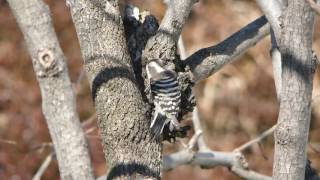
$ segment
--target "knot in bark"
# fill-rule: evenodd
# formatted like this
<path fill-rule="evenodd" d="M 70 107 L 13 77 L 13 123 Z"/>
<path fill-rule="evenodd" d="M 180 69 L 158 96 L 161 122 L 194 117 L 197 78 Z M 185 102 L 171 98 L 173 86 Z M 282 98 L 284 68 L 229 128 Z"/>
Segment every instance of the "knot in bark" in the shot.
<path fill-rule="evenodd" d="M 37 56 L 35 60 L 34 58 L 35 68 L 35 70 L 38 77 L 51 77 L 56 76 L 61 72 L 62 72 L 64 68 L 64 64 L 60 61 L 59 63 L 59 58 L 62 58 L 63 60 L 63 57 L 57 56 L 53 50 L 54 49 L 47 48 L 43 48 L 38 51 L 36 55 Z"/>
<path fill-rule="evenodd" d="M 54 57 L 52 51 L 51 51 L 48 49 L 43 49 L 39 51 L 38 55 L 38 59 L 42 67 L 46 70 L 47 70 L 52 66 L 54 61 Z"/>

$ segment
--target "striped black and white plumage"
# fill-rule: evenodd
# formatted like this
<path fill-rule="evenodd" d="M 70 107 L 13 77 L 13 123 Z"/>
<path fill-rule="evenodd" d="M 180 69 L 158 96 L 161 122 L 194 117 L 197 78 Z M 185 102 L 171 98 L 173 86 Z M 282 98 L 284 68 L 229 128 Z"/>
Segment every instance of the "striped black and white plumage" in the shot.
<path fill-rule="evenodd" d="M 160 62 L 155 60 L 148 63 L 146 67 L 147 75 L 149 82 L 152 98 L 153 96 L 153 101 L 155 108 L 153 118 L 150 127 L 153 134 L 155 138 L 159 138 L 161 136 L 164 126 L 169 123 L 169 130 L 172 131 L 180 128 L 179 123 L 177 119 L 180 109 L 181 95 L 180 88 L 177 80 L 177 76 L 176 72 L 163 68 Z"/>

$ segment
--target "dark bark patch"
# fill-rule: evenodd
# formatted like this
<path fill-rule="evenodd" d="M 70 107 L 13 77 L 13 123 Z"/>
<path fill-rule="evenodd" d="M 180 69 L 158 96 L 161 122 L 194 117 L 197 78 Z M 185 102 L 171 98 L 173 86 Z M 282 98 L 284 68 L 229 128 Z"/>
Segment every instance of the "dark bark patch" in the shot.
<path fill-rule="evenodd" d="M 127 69 L 128 68 L 118 67 L 113 67 L 109 68 L 106 68 L 98 73 L 94 79 L 92 83 L 92 95 L 94 103 L 97 96 L 97 93 L 99 89 L 102 85 L 115 78 L 124 78 L 130 80 L 130 81 L 135 82 L 135 80 L 133 76 L 132 77 L 132 72 Z M 134 84 L 136 83 L 132 83 Z"/>
<path fill-rule="evenodd" d="M 286 71 L 293 71 L 304 81 L 310 81 L 311 75 L 313 74 L 315 67 L 315 66 L 314 62 L 310 59 L 309 63 L 306 59 L 301 60 L 301 58 L 295 56 L 294 53 L 286 52 L 284 53 L 282 53 L 283 65 L 283 70 Z"/>
<path fill-rule="evenodd" d="M 208 66 L 210 62 L 213 62 L 216 60 L 212 60 L 209 62 L 205 63 L 202 62 L 208 58 L 208 57 L 216 55 L 225 55 L 229 56 L 233 54 L 235 52 L 239 45 L 240 45 L 245 41 L 251 39 L 257 35 L 259 33 L 260 27 L 264 26 L 268 21 L 267 20 L 265 16 L 263 16 L 248 25 L 247 24 L 246 28 L 241 29 L 239 32 L 235 33 L 222 42 L 215 46 L 210 47 L 202 49 L 198 51 L 184 61 L 183 61 L 186 67 L 187 65 L 193 72 L 194 73 L 195 69 L 199 66 L 203 66 L 202 70 L 203 69 L 211 69 L 216 67 L 212 65 Z M 207 77 L 213 71 L 207 70 L 202 72 L 204 72 L 210 73 L 209 74 L 205 76 Z M 201 75 L 202 78 L 206 75 Z M 216 54 L 212 54 L 213 51 Z M 250 33 L 247 32 L 249 31 Z"/>
<path fill-rule="evenodd" d="M 145 179 L 149 177 L 149 178 L 158 179 L 160 180 L 160 177 L 157 172 L 154 171 L 147 166 L 145 165 L 132 162 L 133 163 L 123 163 L 113 166 L 114 167 L 110 170 L 108 175 L 107 180 L 118 179 L 118 178 L 121 179 L 121 177 L 130 177 L 134 179 L 139 179 L 143 178 Z"/>

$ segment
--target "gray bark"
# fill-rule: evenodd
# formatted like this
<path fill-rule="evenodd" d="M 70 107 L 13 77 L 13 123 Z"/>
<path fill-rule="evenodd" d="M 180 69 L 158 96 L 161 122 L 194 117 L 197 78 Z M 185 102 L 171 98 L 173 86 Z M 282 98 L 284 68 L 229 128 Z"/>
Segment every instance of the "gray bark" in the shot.
<path fill-rule="evenodd" d="M 180 151 L 163 157 L 163 170 L 169 170 L 175 168 L 178 166 L 188 164 L 197 165 L 201 167 L 206 169 L 211 168 L 218 166 L 223 166 L 227 167 L 234 173 L 240 177 L 249 180 L 271 180 L 271 177 L 263 175 L 259 173 L 252 171 L 248 169 L 248 164 L 244 156 L 241 154 L 240 149 L 236 149 L 231 152 L 224 152 L 214 151 L 209 148 L 205 142 L 203 136 L 203 131 L 201 125 L 197 108 L 195 107 L 193 111 L 192 116 L 193 125 L 195 133 L 189 141 L 185 149 Z M 248 143 L 252 145 L 252 141 Z M 199 150 L 193 150 L 197 148 Z"/>
<path fill-rule="evenodd" d="M 282 83 L 282 79 L 281 75 L 282 73 L 281 68 L 282 64 L 281 55 L 280 51 L 279 51 L 275 36 L 272 31 L 271 35 L 271 44 L 272 42 L 270 53 L 272 62 L 273 72 L 274 77 L 275 85 L 278 101 L 279 102 L 280 102 L 281 96 Z M 269 30 L 271 31 L 273 30 Z"/>
<path fill-rule="evenodd" d="M 279 42 L 279 46 L 282 57 L 282 88 L 278 123 L 275 134 L 275 149 L 273 173 L 273 179 L 278 179 L 299 180 L 304 179 L 306 160 L 306 150 L 310 121 L 311 104 L 312 82 L 316 63 L 312 61 L 312 39 L 314 16 L 310 8 L 305 0 L 298 0 L 296 1 L 288 1 L 288 6 L 283 16 L 282 25 L 282 31 L 281 38 L 277 40 Z"/>
<path fill-rule="evenodd" d="M 149 129 L 150 121 L 150 109 L 148 104 L 143 101 L 143 97 L 138 87 L 125 41 L 124 29 L 119 10 L 118 1 L 114 0 L 110 1 L 103 0 L 99 1 L 76 0 L 69 0 L 68 2 L 79 40 L 86 71 L 92 88 L 92 94 L 96 111 L 97 111 L 98 123 L 103 144 L 103 147 L 109 170 L 108 179 L 119 178 L 131 178 L 140 179 L 145 178 L 160 179 L 161 152 L 161 144 L 151 138 L 151 134 Z"/>
<path fill-rule="evenodd" d="M 170 64 L 167 66 L 172 69 L 175 68 L 172 63 L 176 58 L 177 43 L 181 32 L 184 25 L 188 17 L 193 4 L 197 1 L 195 0 L 172 0 L 167 3 L 167 10 L 158 30 L 155 36 L 151 37 L 148 41 L 145 49 L 143 52 L 142 65 L 144 65 L 150 60 L 155 59 L 159 59 Z"/>
<path fill-rule="evenodd" d="M 272 44 L 270 52 L 271 57 L 275 84 L 278 100 L 280 103 L 281 85 L 281 56 L 280 52 L 278 48 L 277 39 L 279 39 L 281 34 L 280 19 L 282 12 L 283 7 L 282 6 L 282 2 L 278 0 L 271 0 L 267 1 L 263 0 L 256 0 L 257 3 L 260 8 L 265 15 L 269 22 L 271 26 L 270 35 L 271 33 L 271 44 Z"/>
<path fill-rule="evenodd" d="M 216 45 L 206 48 L 201 49 L 193 54 L 189 57 L 183 62 L 187 67 L 189 67 L 193 74 L 195 79 L 198 80 L 206 78 L 216 72 L 220 69 L 225 65 L 231 62 L 238 56 L 245 52 L 247 49 L 253 46 L 260 40 L 270 33 L 270 27 L 265 17 L 263 16 L 249 24 L 220 43 Z"/>
<path fill-rule="evenodd" d="M 60 47 L 51 22 L 49 8 L 40 0 L 8 0 L 10 7 L 12 10 L 25 39 L 32 61 L 34 69 L 41 91 L 43 112 L 49 128 L 50 133 L 54 146 L 58 161 L 61 179 L 75 179 L 79 180 L 84 179 L 89 180 L 94 178 L 89 154 L 86 141 L 79 120 L 75 107 L 75 99 L 72 90 L 64 55 Z"/>
<path fill-rule="evenodd" d="M 274 32 L 275 36 L 275 37 L 279 38 L 281 34 L 280 23 L 280 17 L 282 13 L 282 6 L 280 1 L 278 0 L 267 0 L 269 1 L 261 0 L 256 0 L 257 3 L 259 7 L 263 12 L 268 20 Z"/>
<path fill-rule="evenodd" d="M 320 15 L 320 4 L 319 6 L 320 1 L 318 0 L 315 2 L 315 0 L 307 0 L 307 2 L 308 2 L 310 6 L 314 11 L 315 13 L 316 11 L 317 15 Z"/>

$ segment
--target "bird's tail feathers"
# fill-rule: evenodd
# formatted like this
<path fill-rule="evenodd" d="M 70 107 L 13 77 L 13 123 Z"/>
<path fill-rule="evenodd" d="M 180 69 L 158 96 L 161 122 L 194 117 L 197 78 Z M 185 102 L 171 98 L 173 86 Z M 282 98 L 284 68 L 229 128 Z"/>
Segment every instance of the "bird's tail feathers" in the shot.
<path fill-rule="evenodd" d="M 150 127 L 151 129 L 152 135 L 154 139 L 160 139 L 161 137 L 162 132 L 167 120 L 167 118 L 164 114 L 158 113 L 154 115 L 154 117 Z"/>
<path fill-rule="evenodd" d="M 179 130 L 180 130 L 180 124 L 177 119 L 178 118 L 172 117 L 171 118 L 169 129 L 170 131 Z"/>

